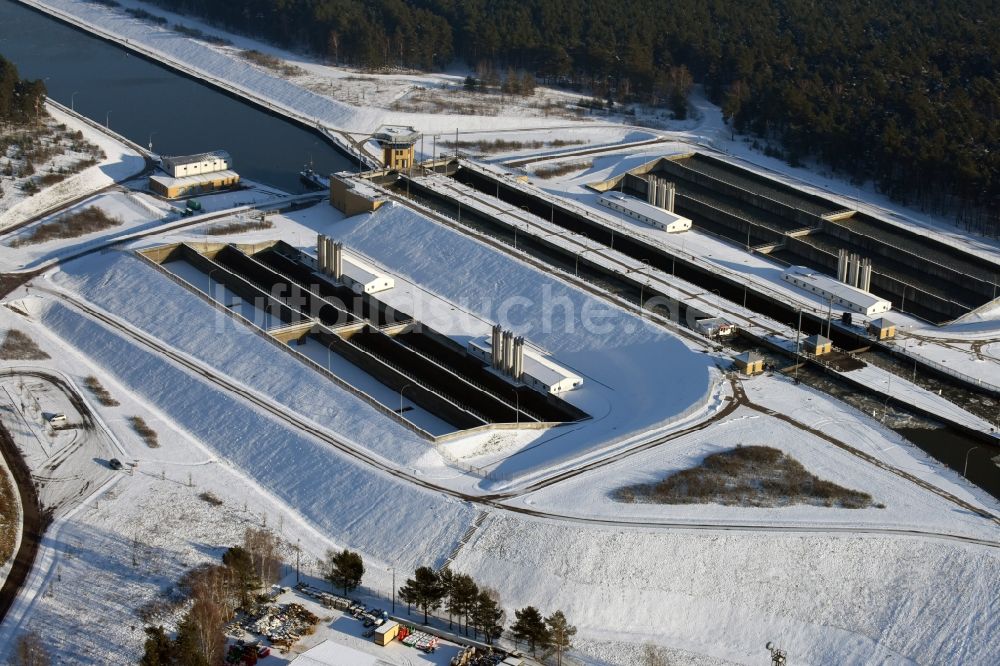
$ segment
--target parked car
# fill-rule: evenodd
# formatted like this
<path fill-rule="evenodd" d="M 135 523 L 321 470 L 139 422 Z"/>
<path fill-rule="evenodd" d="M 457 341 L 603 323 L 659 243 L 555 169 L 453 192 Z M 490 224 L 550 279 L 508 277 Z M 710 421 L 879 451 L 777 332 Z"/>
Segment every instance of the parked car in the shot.
<path fill-rule="evenodd" d="M 109 460 L 109 467 L 114 470 L 122 470 L 123 466 L 122 462 L 118 458 L 113 458 Z"/>

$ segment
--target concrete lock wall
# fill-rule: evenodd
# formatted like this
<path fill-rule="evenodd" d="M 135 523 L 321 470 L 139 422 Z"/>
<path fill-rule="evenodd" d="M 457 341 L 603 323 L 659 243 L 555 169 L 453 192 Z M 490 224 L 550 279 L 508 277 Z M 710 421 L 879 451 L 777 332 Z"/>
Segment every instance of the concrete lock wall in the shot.
<path fill-rule="evenodd" d="M 969 274 L 992 285 L 992 281 L 1000 272 L 1000 265 L 967 253 L 956 247 L 930 239 L 924 235 L 864 213 L 859 212 L 851 216 L 851 219 L 871 225 L 890 236 L 931 247 L 936 251 L 954 258 L 959 264 L 953 267 L 965 274 Z M 850 225 L 850 219 L 845 222 Z"/>
<path fill-rule="evenodd" d="M 822 231 L 832 237 L 860 247 L 873 256 L 884 257 L 911 264 L 929 276 L 950 282 L 960 289 L 971 291 L 987 299 L 992 298 L 994 285 L 949 266 L 932 261 L 905 249 L 895 247 L 886 241 L 856 232 L 843 224 L 824 220 Z"/>
<path fill-rule="evenodd" d="M 821 196 L 802 191 L 794 187 L 788 186 L 755 172 L 735 166 L 726 161 L 705 153 L 695 153 L 691 155 L 697 160 L 704 162 L 721 169 L 728 171 L 738 172 L 741 178 L 759 183 L 761 186 L 794 193 L 795 197 L 808 202 L 818 207 L 828 208 L 833 212 L 839 207 L 836 203 L 828 200 Z"/>
<path fill-rule="evenodd" d="M 213 281 L 223 283 L 225 287 L 240 297 L 252 303 L 257 302 L 257 299 L 262 299 L 269 309 L 284 323 L 293 323 L 302 320 L 301 316 L 294 310 L 247 280 L 237 275 L 231 271 L 186 245 L 182 245 L 180 250 L 181 258 L 200 270 L 211 275 Z"/>
<path fill-rule="evenodd" d="M 789 205 L 725 182 L 684 166 L 671 159 L 664 159 L 657 169 L 677 179 L 686 180 L 705 187 L 721 194 L 727 195 L 781 217 L 792 220 L 801 227 L 818 226 L 822 218 Z"/>
<path fill-rule="evenodd" d="M 331 347 L 333 351 L 365 371 L 384 385 L 397 392 L 405 388 L 404 398 L 413 402 L 457 428 L 475 427 L 483 424 L 482 420 L 419 384 L 415 383 L 413 379 L 370 353 L 336 335 L 329 336 L 323 335 L 320 343 Z"/>
<path fill-rule="evenodd" d="M 692 215 L 704 218 L 735 230 L 745 237 L 749 228 L 752 236 L 765 242 L 778 243 L 784 241 L 784 234 L 774 230 L 735 216 L 730 213 L 718 209 L 704 202 L 694 199 L 687 195 L 677 193 L 676 198 L 676 205 Z"/>

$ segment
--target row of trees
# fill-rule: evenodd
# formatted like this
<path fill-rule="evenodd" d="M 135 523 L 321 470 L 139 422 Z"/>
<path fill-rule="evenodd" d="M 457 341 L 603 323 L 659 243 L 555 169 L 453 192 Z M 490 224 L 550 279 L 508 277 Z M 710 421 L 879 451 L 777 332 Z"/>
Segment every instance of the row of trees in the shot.
<path fill-rule="evenodd" d="M 470 575 L 452 572 L 449 568 L 438 571 L 422 565 L 398 590 L 399 598 L 407 604 L 407 614 L 414 607 L 423 614 L 423 623 L 427 624 L 431 613 L 443 607 L 448 615 L 449 630 L 456 628 L 467 636 L 471 628 L 474 639 L 481 637 L 490 645 L 504 630 L 505 611 L 500 607 L 498 593 L 491 588 L 479 586 Z M 533 654 L 538 650 L 554 649 L 560 662 L 562 653 L 571 646 L 571 638 L 576 632 L 559 609 L 545 619 L 536 608 L 530 606 L 515 612 L 516 621 L 510 626 L 515 639 L 528 643 Z M 329 551 L 322 565 L 324 578 L 336 589 L 342 591 L 345 596 L 360 586 L 365 571 L 361 554 L 344 549 L 343 551 Z"/>
<path fill-rule="evenodd" d="M 0 54 L 0 123 L 6 123 L 18 125 L 31 123 L 37 120 L 44 111 L 44 102 L 46 95 L 46 87 L 42 81 L 21 79 L 15 65 Z"/>
<path fill-rule="evenodd" d="M 955 0 L 945 3 L 901 3 L 894 0 L 849 0 L 821 3 L 804 0 L 677 0 L 666 6 L 657 0 L 464 0 L 250 0 L 235 4 L 206 0 L 156 0 L 170 9 L 197 14 L 225 27 L 328 56 L 334 62 L 373 67 L 444 67 L 456 56 L 470 64 L 531 72 L 547 81 L 584 88 L 616 102 L 641 101 L 666 104 L 683 116 L 692 82 L 699 81 L 738 131 L 752 133 L 778 145 L 791 163 L 814 157 L 856 180 L 872 180 L 883 191 L 904 203 L 953 212 L 963 220 L 985 218 L 985 229 L 1000 232 L 1000 78 L 1000 16 L 991 0 Z"/>

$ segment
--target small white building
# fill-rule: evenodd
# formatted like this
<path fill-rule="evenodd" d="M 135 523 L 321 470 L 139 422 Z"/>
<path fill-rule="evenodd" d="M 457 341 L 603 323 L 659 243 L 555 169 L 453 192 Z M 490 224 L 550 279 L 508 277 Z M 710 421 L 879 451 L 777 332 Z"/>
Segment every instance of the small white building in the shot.
<path fill-rule="evenodd" d="M 712 317 L 708 318 L 697 319 L 695 323 L 695 329 L 704 335 L 711 338 L 722 337 L 727 337 L 733 334 L 736 329 L 736 325 L 721 317 Z"/>
<path fill-rule="evenodd" d="M 376 656 L 347 646 L 332 640 L 325 640 L 314 647 L 301 653 L 290 662 L 290 666 L 391 666 L 388 662 L 381 660 Z"/>
<path fill-rule="evenodd" d="M 605 207 L 652 226 L 670 233 L 682 232 L 690 229 L 692 225 L 691 220 L 687 218 L 636 198 L 616 192 L 609 192 L 599 196 L 598 203 Z"/>
<path fill-rule="evenodd" d="M 219 150 L 194 155 L 176 156 L 166 156 L 162 158 L 161 166 L 172 178 L 180 178 L 222 171 L 230 170 L 232 166 L 232 159 L 226 151 Z"/>
<path fill-rule="evenodd" d="M 784 280 L 803 290 L 818 296 L 824 301 L 832 301 L 833 305 L 871 317 L 872 316 L 890 311 L 892 306 L 891 302 L 861 289 L 848 285 L 833 278 L 802 266 L 793 266 L 784 271 L 783 276 Z"/>
<path fill-rule="evenodd" d="M 581 377 L 525 346 L 524 350 L 522 374 L 519 380 L 502 373 L 496 373 L 513 383 L 522 383 L 537 391 L 553 394 L 558 394 L 578 388 L 582 383 Z M 467 348 L 470 354 L 488 364 L 492 365 L 492 345 L 491 338 L 487 336 L 469 341 Z"/>
<path fill-rule="evenodd" d="M 381 273 L 375 268 L 356 257 L 345 253 L 343 255 L 343 280 L 354 292 L 372 294 L 394 288 L 394 277 Z"/>

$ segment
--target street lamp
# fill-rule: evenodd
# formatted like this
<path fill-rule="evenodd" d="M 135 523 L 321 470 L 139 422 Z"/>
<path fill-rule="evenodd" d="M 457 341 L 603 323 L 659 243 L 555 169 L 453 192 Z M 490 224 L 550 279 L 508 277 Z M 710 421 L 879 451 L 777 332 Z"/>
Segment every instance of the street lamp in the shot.
<path fill-rule="evenodd" d="M 300 539 L 297 537 L 295 551 L 296 549 L 296 583 L 300 582 L 300 551 L 301 553 Z"/>
<path fill-rule="evenodd" d="M 328 371 L 332 373 L 332 346 L 337 340 L 333 340 L 327 345 L 328 351 Z"/>
<path fill-rule="evenodd" d="M 400 403 L 399 414 L 403 414 L 403 393 L 405 389 L 410 387 L 415 384 L 409 383 L 405 385 L 400 389 Z"/>
<path fill-rule="evenodd" d="M 585 248 L 584 250 L 576 255 L 575 266 L 575 274 L 578 278 L 579 274 L 579 263 L 580 257 L 584 254 L 589 251 L 595 250 L 598 248 Z"/>
<path fill-rule="evenodd" d="M 217 266 L 209 271 L 208 278 L 208 296 L 214 300 L 213 295 L 213 282 L 212 275 L 218 270 L 222 267 Z"/>
<path fill-rule="evenodd" d="M 78 91 L 73 91 L 71 94 L 71 111 L 75 111 L 75 95 L 78 94 Z"/>
<path fill-rule="evenodd" d="M 111 110 L 110 110 L 106 112 L 106 129 L 109 129 L 109 120 L 111 112 Z"/>
<path fill-rule="evenodd" d="M 148 149 L 151 153 L 153 149 L 152 137 L 158 132 L 154 131 L 149 134 L 148 145 Z"/>
<path fill-rule="evenodd" d="M 965 462 L 963 472 L 963 477 L 967 478 L 967 470 L 969 458 L 969 454 L 975 449 L 979 448 L 979 445 L 974 446 L 968 450 L 965 458 Z"/>
<path fill-rule="evenodd" d="M 520 426 L 519 425 L 519 417 L 520 413 L 519 404 L 519 395 L 515 388 L 514 393 L 516 401 L 516 425 Z"/>

